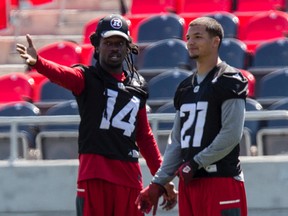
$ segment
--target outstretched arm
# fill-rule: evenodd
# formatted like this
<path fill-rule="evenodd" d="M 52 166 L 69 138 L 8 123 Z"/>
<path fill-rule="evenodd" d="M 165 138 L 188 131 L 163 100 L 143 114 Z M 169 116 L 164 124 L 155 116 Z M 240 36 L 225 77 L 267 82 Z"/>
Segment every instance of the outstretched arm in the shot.
<path fill-rule="evenodd" d="M 20 57 L 24 59 L 26 63 L 48 78 L 53 82 L 71 91 L 76 95 L 80 94 L 84 88 L 84 74 L 80 67 L 70 67 L 58 64 L 54 62 L 45 59 L 38 55 L 37 51 L 33 44 L 31 36 L 27 34 L 26 38 L 28 45 L 27 47 L 23 44 L 16 44 L 16 49 L 20 56 Z"/>
<path fill-rule="evenodd" d="M 35 65 L 37 61 L 37 52 L 33 44 L 33 42 L 31 37 L 28 33 L 26 36 L 26 39 L 28 43 L 28 47 L 25 46 L 25 45 L 17 43 L 16 45 L 16 49 L 17 51 L 20 55 L 25 61 L 25 62 L 31 66 Z"/>

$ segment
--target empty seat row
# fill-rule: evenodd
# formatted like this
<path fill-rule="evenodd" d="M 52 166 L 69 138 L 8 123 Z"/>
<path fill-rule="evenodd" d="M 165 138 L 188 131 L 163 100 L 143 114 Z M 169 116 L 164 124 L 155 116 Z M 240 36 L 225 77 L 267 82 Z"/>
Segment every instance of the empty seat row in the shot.
<path fill-rule="evenodd" d="M 140 0 L 131 0 L 131 6 L 128 11 L 132 14 L 143 14 L 148 13 L 152 14 L 169 11 L 172 11 L 176 13 L 199 13 L 215 11 L 226 11 L 231 12 L 235 11 L 239 12 L 256 11 L 264 11 L 273 9 L 282 10 L 286 10 L 286 4 L 285 0 L 252 0 L 254 1 L 248 0 L 195 0 L 156 0 L 158 1 L 149 0 L 144 2 Z"/>
<path fill-rule="evenodd" d="M 260 44 L 256 49 L 254 53 L 249 52 L 245 43 L 244 42 L 234 38 L 224 38 L 219 50 L 219 55 L 222 60 L 225 61 L 232 66 L 240 69 L 250 71 L 255 78 L 254 82 L 256 81 L 255 85 L 257 85 L 257 81 L 261 79 L 265 75 L 271 72 L 288 66 L 287 56 L 288 40 L 287 38 L 280 38 L 267 41 Z M 149 80 L 154 76 L 164 71 L 178 67 L 179 68 L 189 70 L 196 69 L 195 61 L 189 58 L 185 43 L 178 39 L 167 39 L 152 43 L 145 47 L 136 58 L 135 63 L 140 72 Z"/>
<path fill-rule="evenodd" d="M 280 100 L 288 97 L 288 67 L 283 67 L 285 68 L 275 70 L 268 74 L 267 74 L 260 79 L 256 80 L 254 75 L 250 71 L 246 70 L 240 70 L 245 77 L 247 78 L 248 82 L 248 97 L 256 99 L 265 108 L 269 107 L 272 104 Z M 176 88 L 182 79 L 191 74 L 191 72 L 180 68 L 177 68 L 169 70 L 163 71 L 149 80 L 148 84 L 150 95 L 148 102 L 152 107 L 152 111 L 155 111 L 155 107 L 158 107 L 169 101 L 173 100 L 174 93 Z M 141 74 L 145 77 L 145 73 Z M 169 86 L 169 89 L 166 88 Z M 140 69 L 140 73 L 142 72 Z"/>
<path fill-rule="evenodd" d="M 4 104 L 8 102 L 19 101 L 26 101 L 36 103 L 41 103 L 57 102 L 65 100 L 74 99 L 74 97 L 71 92 L 55 84 L 50 81 L 45 77 L 37 72 L 21 73 L 23 72 L 13 72 L 15 73 L 10 73 L 0 76 L 0 84 L 1 88 L 0 97 L 0 104 Z M 35 83 L 36 80 L 39 83 Z"/>
<path fill-rule="evenodd" d="M 243 16 L 238 16 L 229 12 L 217 11 L 199 15 L 188 14 L 182 15 L 171 13 L 156 14 L 142 17 L 126 15 L 126 18 L 130 24 L 130 30 L 133 41 L 139 44 L 154 42 L 162 39 L 173 38 L 177 38 L 185 40 L 187 28 L 190 22 L 194 19 L 201 16 L 208 16 L 216 19 L 224 28 L 224 38 L 236 38 L 246 43 L 248 51 L 254 51 L 257 45 L 265 41 L 281 37 L 285 37 L 288 31 L 288 14 L 285 12 L 273 10 L 263 12 L 250 15 L 248 18 Z M 90 42 L 89 37 L 95 30 L 100 17 L 90 20 L 83 28 L 83 44 L 89 44 Z"/>
<path fill-rule="evenodd" d="M 262 93 L 259 93 L 260 78 L 256 77 L 257 73 L 263 77 L 265 75 L 265 70 L 271 70 L 267 74 L 280 68 L 287 67 L 287 52 L 288 40 L 285 38 L 269 41 L 260 45 L 257 49 L 252 59 L 253 64 L 248 68 L 246 64 L 247 59 L 247 51 L 244 43 L 236 39 L 229 39 L 224 39 L 219 51 L 220 57 L 229 64 L 244 71 L 250 71 L 248 78 L 254 86 L 249 93 L 251 97 L 260 97 Z M 62 99 L 72 99 L 74 98 L 71 92 L 55 84 L 50 82 L 47 78 L 35 71 L 30 71 L 25 74 L 21 73 L 12 73 L 4 75 L 0 77 L 0 82 L 3 89 L 0 94 L 0 102 L 5 102 L 21 100 L 34 102 L 49 102 L 58 101 Z M 189 72 L 195 68 L 195 62 L 189 58 L 184 40 L 176 39 L 167 39 L 152 43 L 145 47 L 140 54 L 135 60 L 136 65 L 139 71 L 148 81 L 158 74 L 175 69 L 182 69 Z M 50 55 L 42 55 L 46 58 L 65 65 L 73 64 L 73 62 L 65 62 L 65 57 L 62 63 L 61 58 L 55 59 L 52 51 Z M 68 49 L 67 53 L 62 53 L 57 47 L 59 55 L 68 56 L 70 52 L 75 52 Z M 285 95 L 285 91 L 278 91 L 273 94 L 281 93 Z M 279 88 L 279 85 L 274 86 Z M 256 91 L 257 95 L 253 93 Z"/>
<path fill-rule="evenodd" d="M 271 18 L 271 27 L 269 27 L 269 23 L 268 21 L 259 22 L 259 29 L 255 27 L 253 31 L 258 31 L 257 36 L 266 37 L 258 40 L 243 40 L 235 38 L 224 38 L 222 46 L 220 49 L 220 57 L 233 66 L 238 68 L 256 71 L 258 67 L 261 70 L 268 68 L 282 67 L 287 65 L 287 61 L 285 61 L 287 54 L 287 39 L 283 37 L 274 38 L 277 37 L 275 28 L 282 32 L 287 27 L 279 27 L 273 24 L 272 19 L 276 20 L 275 16 L 279 17 L 278 12 L 273 11 L 268 13 Z M 136 59 L 137 68 L 141 69 L 145 67 L 147 61 L 143 58 L 142 53 L 148 52 L 151 47 L 155 50 L 156 45 L 151 43 L 160 43 L 156 46 L 161 46 L 160 41 L 167 39 L 171 39 L 171 41 L 167 41 L 168 44 L 176 44 L 179 42 L 173 42 L 172 39 L 182 40 L 186 28 L 183 27 L 183 19 L 174 14 L 166 14 L 164 15 L 159 15 L 155 17 L 151 17 L 151 23 L 143 23 L 144 29 L 139 28 L 138 31 L 143 31 L 143 35 L 141 37 L 141 41 L 146 44 L 141 47 L 141 42 L 137 44 L 140 46 L 140 57 Z M 45 58 L 68 66 L 79 63 L 92 64 L 94 48 L 91 44 L 78 44 L 71 41 L 59 41 L 48 45 L 39 49 L 39 54 Z M 184 58 L 178 63 L 183 67 L 190 63 L 183 54 L 175 56 L 178 58 Z M 213 17 L 222 17 L 226 14 L 214 14 Z M 268 50 L 273 50 L 273 55 L 267 55 Z M 170 62 L 172 63 L 172 61 L 166 61 L 167 67 Z M 267 39 L 269 34 L 273 39 Z M 155 61 L 155 63 L 161 63 L 161 58 L 159 61 Z M 265 22 L 265 27 L 263 27 L 262 23 Z M 174 46 L 170 46 L 172 51 L 173 47 Z M 96 27 L 89 29 L 91 30 L 96 28 Z M 176 22 L 171 22 L 172 19 Z M 288 20 L 286 16 L 286 23 Z M 191 67 L 193 67 L 193 61 Z"/>
<path fill-rule="evenodd" d="M 278 37 L 280 38 L 271 39 L 259 42 L 252 53 L 244 41 L 234 38 L 224 38 L 221 46 L 219 52 L 221 58 L 236 68 L 245 69 L 256 71 L 260 69 L 261 71 L 265 69 L 271 71 L 271 69 L 288 66 L 287 55 L 288 39 L 285 37 Z M 190 60 L 186 49 L 186 43 L 181 39 L 172 37 L 164 39 L 160 34 L 157 41 L 157 36 L 153 35 L 155 42 L 151 42 L 140 49 L 139 57 L 136 57 L 136 66 L 138 69 L 149 68 L 158 68 L 164 66 L 166 63 L 166 68 L 174 67 L 177 61 L 178 66 L 193 68 L 193 61 Z M 94 51 L 94 49 L 91 44 L 82 46 L 69 41 L 61 41 L 52 43 L 40 48 L 38 54 L 45 58 L 70 67 L 71 65 L 81 63 L 91 65 Z M 155 31 L 165 36 L 164 32 Z M 165 58 L 160 56 L 166 54 Z M 157 59 L 159 61 L 153 61 Z"/>
<path fill-rule="evenodd" d="M 17 147 L 18 153 L 17 158 L 31 159 L 32 156 L 35 159 L 76 159 L 78 154 L 77 149 L 78 125 L 72 124 L 34 124 L 27 122 L 27 124 L 19 125 L 17 132 Z M 23 117 L 32 116 L 40 116 L 41 114 L 40 109 L 35 105 L 31 103 L 23 101 L 18 101 L 5 104 L 0 107 L 0 116 L 19 116 Z M 77 104 L 75 100 L 64 101 L 53 106 L 44 114 L 45 116 L 64 115 L 78 115 L 79 113 Z M 9 159 L 11 151 L 10 129 L 10 122 L 7 122 L 7 124 L 0 127 L 0 160 Z M 29 150 L 34 150 L 33 153 L 35 153 L 35 149 L 39 151 L 37 156 L 29 154 Z"/>

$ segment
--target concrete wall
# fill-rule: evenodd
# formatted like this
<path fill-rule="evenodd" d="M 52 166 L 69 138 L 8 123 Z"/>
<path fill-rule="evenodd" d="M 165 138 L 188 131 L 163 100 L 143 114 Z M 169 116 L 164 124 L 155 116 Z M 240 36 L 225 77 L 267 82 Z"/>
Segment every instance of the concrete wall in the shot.
<path fill-rule="evenodd" d="M 30 215 L 36 215 L 35 212 L 42 212 L 41 216 L 48 212 L 47 215 L 57 215 L 50 212 L 65 212 L 68 214 L 60 213 L 60 215 L 75 215 L 75 192 L 77 176 L 78 162 L 74 160 L 64 161 L 60 160 L 58 161 L 18 161 L 12 164 L 6 161 L 0 161 L 0 215 Z M 288 156 L 267 156 L 265 157 L 242 157 L 241 159 L 245 177 L 249 212 L 262 211 L 261 215 L 265 212 L 273 211 L 286 212 L 282 215 L 288 215 Z M 145 186 L 149 183 L 151 176 L 144 161 L 141 161 Z M 167 213 L 164 215 L 177 215 L 177 210 L 173 210 L 174 213 Z"/>

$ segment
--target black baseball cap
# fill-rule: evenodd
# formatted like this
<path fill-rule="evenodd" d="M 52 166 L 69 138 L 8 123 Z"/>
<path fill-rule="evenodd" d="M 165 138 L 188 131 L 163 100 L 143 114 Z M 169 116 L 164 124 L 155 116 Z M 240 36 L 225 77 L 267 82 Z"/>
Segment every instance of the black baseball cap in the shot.
<path fill-rule="evenodd" d="M 130 41 L 130 36 L 129 27 L 127 21 L 120 15 L 114 14 L 112 14 L 105 17 L 100 20 L 97 26 L 96 31 L 101 37 L 106 38 L 113 36 L 120 36 L 124 38 L 128 41 Z"/>

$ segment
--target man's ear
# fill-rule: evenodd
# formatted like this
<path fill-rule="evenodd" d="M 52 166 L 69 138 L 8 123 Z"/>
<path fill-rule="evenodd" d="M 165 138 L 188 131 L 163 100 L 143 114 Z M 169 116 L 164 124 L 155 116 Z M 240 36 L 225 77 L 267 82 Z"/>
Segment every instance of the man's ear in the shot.
<path fill-rule="evenodd" d="M 96 33 L 92 33 L 94 34 L 91 34 L 90 39 L 91 44 L 95 47 L 97 46 L 97 37 Z"/>
<path fill-rule="evenodd" d="M 215 37 L 214 40 L 214 45 L 217 47 L 219 47 L 220 42 L 220 38 L 219 37 Z"/>

